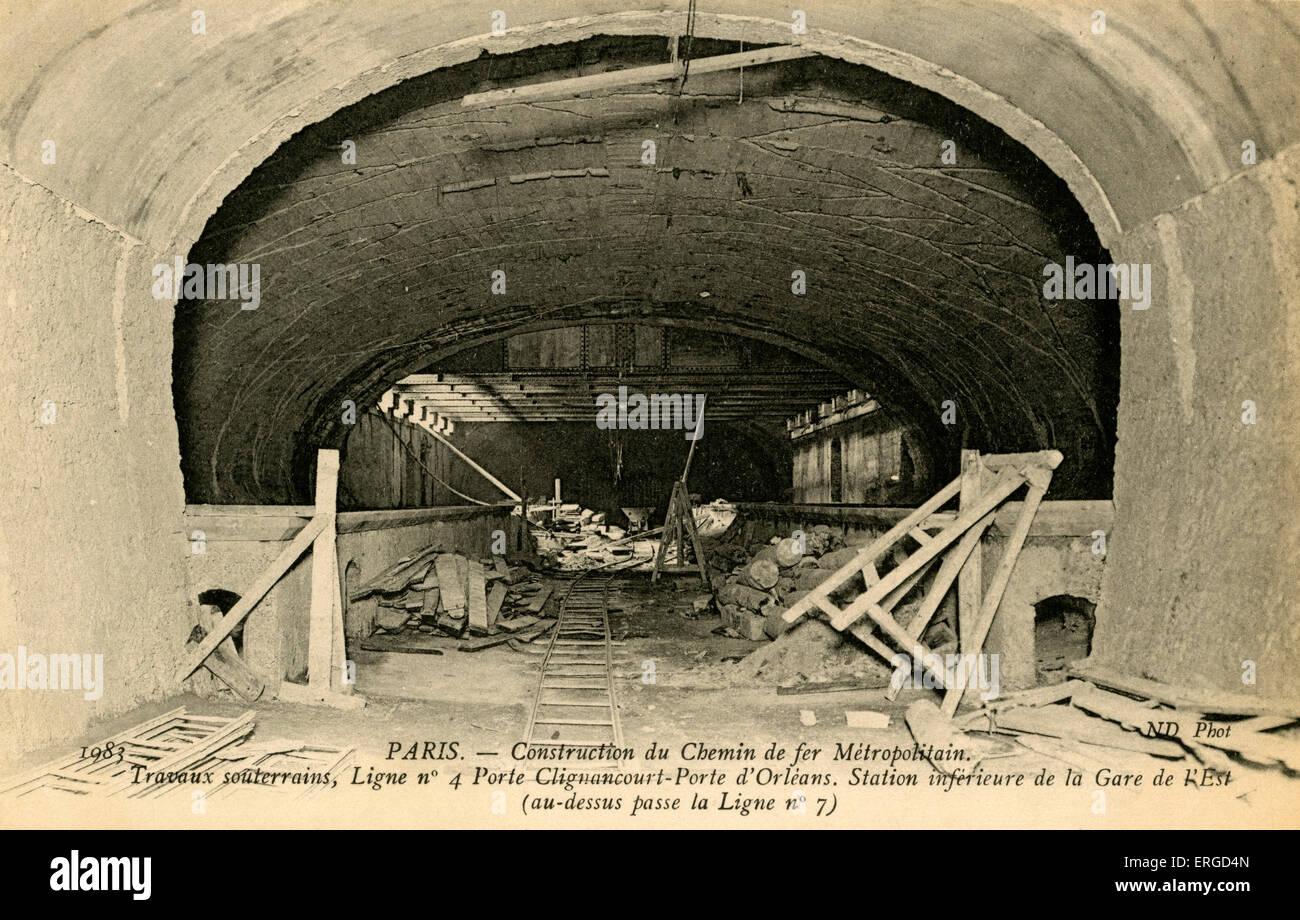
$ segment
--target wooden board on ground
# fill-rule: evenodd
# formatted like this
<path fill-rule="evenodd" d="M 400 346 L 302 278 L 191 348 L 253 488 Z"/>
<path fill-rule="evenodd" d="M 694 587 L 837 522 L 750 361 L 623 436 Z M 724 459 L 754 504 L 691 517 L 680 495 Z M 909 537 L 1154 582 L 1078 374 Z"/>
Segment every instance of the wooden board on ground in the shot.
<path fill-rule="evenodd" d="M 264 683 L 246 667 L 237 655 L 227 651 L 224 643 L 206 658 L 201 666 L 227 686 L 238 696 L 248 702 L 256 701 L 264 693 Z M 195 626 L 186 644 L 186 649 L 192 651 L 198 648 L 206 633 L 202 626 Z"/>
<path fill-rule="evenodd" d="M 456 647 L 458 651 L 467 652 L 474 652 L 504 644 L 516 637 L 512 634 L 507 632 L 501 632 L 494 635 L 477 637 L 464 640 L 458 643 Z"/>
<path fill-rule="evenodd" d="M 469 620 L 468 628 L 472 632 L 484 634 L 489 631 L 485 573 L 482 564 L 473 560 L 466 560 L 467 579 L 466 584 L 466 597 Z"/>
<path fill-rule="evenodd" d="M 967 759 L 951 762 L 954 766 L 973 771 L 980 758 L 980 751 L 963 733 L 953 727 L 949 719 L 943 715 L 935 704 L 928 700 L 917 700 L 908 707 L 905 716 L 905 721 L 915 740 L 923 748 L 944 752 L 955 749 L 961 749 L 967 752 Z M 928 761 L 934 769 L 942 773 L 951 773 L 953 768 L 948 761 L 940 760 Z"/>
<path fill-rule="evenodd" d="M 1177 759 L 1186 756 L 1183 747 L 1176 742 L 1146 737 L 1125 730 L 1111 723 L 1091 717 L 1069 706 L 1054 705 L 1041 708 L 1021 708 L 999 713 L 996 718 L 997 729 L 1025 732 Z"/>
<path fill-rule="evenodd" d="M 1069 668 L 1071 674 L 1099 686 L 1150 699 L 1178 708 L 1213 714 L 1300 716 L 1300 701 L 1254 696 L 1242 693 L 1200 690 L 1177 687 L 1147 679 L 1129 676 L 1081 661 Z"/>
<path fill-rule="evenodd" d="M 437 556 L 435 564 L 441 595 L 442 606 L 452 617 L 459 619 L 465 615 L 466 607 L 465 582 L 461 574 L 458 557 L 453 554 L 444 553 Z"/>
<path fill-rule="evenodd" d="M 493 585 L 486 599 L 486 612 L 487 626 L 490 631 L 496 628 L 499 614 L 507 592 L 505 585 L 498 583 Z"/>
<path fill-rule="evenodd" d="M 271 791 L 296 799 L 310 798 L 329 786 L 323 783 L 285 784 L 268 784 L 251 781 L 249 775 L 258 770 L 269 773 L 317 774 L 337 777 L 354 756 L 355 748 L 340 748 L 312 745 L 301 742 L 289 743 L 265 744 L 218 775 L 237 775 L 245 778 L 240 781 L 225 780 L 217 784 L 206 793 L 208 797 L 218 793 L 225 795 L 239 795 L 255 789 Z"/>
<path fill-rule="evenodd" d="M 876 690 L 881 689 L 880 681 L 872 682 L 864 682 L 858 679 L 847 679 L 843 680 L 818 682 L 808 682 L 792 685 L 777 686 L 777 695 L 796 695 L 820 693 L 857 691 Z"/>
<path fill-rule="evenodd" d="M 359 600 L 373 593 L 382 593 L 389 594 L 403 591 L 413 580 L 429 578 L 429 564 L 433 556 L 439 551 L 439 547 L 429 547 L 414 555 L 400 560 L 388 569 L 354 591 L 349 596 L 349 602 Z"/>
<path fill-rule="evenodd" d="M 538 614 L 541 612 L 554 589 L 552 584 L 543 585 L 541 590 L 532 597 L 526 608 L 529 614 Z"/>
<path fill-rule="evenodd" d="M 176 788 L 175 784 L 134 784 L 134 765 L 140 765 L 151 771 L 182 771 L 216 751 L 236 743 L 253 731 L 255 714 L 250 710 L 235 718 L 189 714 L 181 707 L 128 729 L 101 742 L 78 750 L 87 751 L 121 750 L 122 757 L 93 756 L 75 751 L 14 778 L 0 782 L 0 796 L 11 795 L 16 797 L 54 792 L 85 796 L 105 796 L 121 794 L 132 798 Z"/>
<path fill-rule="evenodd" d="M 1068 700 L 1078 691 L 1082 690 L 1088 686 L 1085 682 L 1077 680 L 1068 680 L 1061 683 L 1031 688 L 1026 690 L 1008 693 L 986 702 L 985 708 L 995 710 L 1007 710 L 1023 707 L 1040 707 Z"/>
<path fill-rule="evenodd" d="M 518 632 L 538 622 L 538 617 L 530 615 L 518 617 L 510 619 L 499 619 L 496 624 L 498 628 L 507 632 L 514 633 Z"/>
<path fill-rule="evenodd" d="M 359 646 L 363 651 L 395 653 L 441 655 L 447 649 L 457 647 L 457 639 L 409 630 L 394 634 L 373 636 L 361 642 Z"/>
<path fill-rule="evenodd" d="M 533 626 L 514 634 L 513 638 L 521 642 L 532 642 L 542 636 L 555 626 L 556 620 L 547 618 L 541 621 Z"/>

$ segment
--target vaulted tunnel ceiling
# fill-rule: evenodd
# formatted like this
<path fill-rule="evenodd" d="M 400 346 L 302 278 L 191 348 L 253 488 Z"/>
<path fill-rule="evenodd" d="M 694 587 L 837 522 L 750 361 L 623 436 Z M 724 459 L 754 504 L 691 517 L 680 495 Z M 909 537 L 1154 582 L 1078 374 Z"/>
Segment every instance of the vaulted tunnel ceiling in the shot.
<path fill-rule="evenodd" d="M 313 451 L 342 443 L 341 401 L 370 404 L 395 381 L 490 335 L 568 320 L 646 317 L 756 336 L 815 358 L 879 398 L 888 411 L 925 429 L 940 460 L 964 445 L 989 450 L 1062 449 L 1067 458 L 1052 488 L 1056 498 L 1109 495 L 1118 363 L 1115 304 L 1042 299 L 1043 266 L 1056 261 L 1105 261 L 1090 225 L 1063 185 L 1023 149 L 967 111 L 870 69 L 820 58 L 689 78 L 679 94 L 672 82 L 629 87 L 564 101 L 469 109 L 459 103 L 468 92 L 666 61 L 666 38 L 598 38 L 480 60 L 400 84 L 299 133 L 227 198 L 188 257 L 193 263 L 258 263 L 261 306 L 245 311 L 236 300 L 188 300 L 177 306 L 174 386 L 188 499 L 199 502 L 300 502 L 310 499 Z M 735 51 L 735 46 L 700 41 L 694 55 Z M 939 422 L 945 399 L 957 404 L 957 425 Z M 945 140 L 955 141 L 956 165 L 939 161 Z M 806 272 L 807 293 L 792 294 L 791 274 Z M 505 272 L 506 293 L 491 292 L 495 270 Z M 356 164 L 343 163 L 343 142 L 355 142 Z M 643 162 L 646 140 L 655 142 L 654 164 Z"/>

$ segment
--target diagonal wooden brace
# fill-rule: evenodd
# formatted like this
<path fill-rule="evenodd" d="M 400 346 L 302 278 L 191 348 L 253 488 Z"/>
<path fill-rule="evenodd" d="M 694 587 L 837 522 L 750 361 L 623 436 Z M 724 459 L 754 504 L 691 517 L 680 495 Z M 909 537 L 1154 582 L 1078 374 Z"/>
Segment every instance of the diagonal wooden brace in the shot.
<path fill-rule="evenodd" d="M 948 501 L 957 495 L 960 489 L 960 479 L 955 479 L 914 511 L 856 554 L 854 558 L 829 575 L 823 582 L 790 607 L 782 616 L 785 621 L 793 623 L 816 607 L 820 607 L 820 601 L 825 600 L 847 580 L 874 561 L 899 539 L 932 515 Z"/>
<path fill-rule="evenodd" d="M 324 529 L 327 523 L 324 518 L 314 517 L 308 523 L 283 550 L 269 568 L 265 570 L 221 620 L 189 654 L 175 676 L 177 684 L 185 680 L 221 643 L 249 613 Z"/>
<path fill-rule="evenodd" d="M 918 640 L 929 624 L 934 614 L 973 551 L 994 519 L 992 511 L 966 532 L 956 546 L 945 558 L 921 606 L 907 627 L 907 633 Z M 902 687 L 892 684 L 886 694 L 886 699 L 895 700 Z"/>
<path fill-rule="evenodd" d="M 897 587 L 902 581 L 957 540 L 960 536 L 1024 484 L 1024 478 L 1019 472 L 1007 470 L 1003 472 L 986 493 L 981 495 L 979 501 L 958 515 L 956 520 L 890 572 L 847 607 L 831 625 L 842 631 L 863 615 L 890 591 Z"/>

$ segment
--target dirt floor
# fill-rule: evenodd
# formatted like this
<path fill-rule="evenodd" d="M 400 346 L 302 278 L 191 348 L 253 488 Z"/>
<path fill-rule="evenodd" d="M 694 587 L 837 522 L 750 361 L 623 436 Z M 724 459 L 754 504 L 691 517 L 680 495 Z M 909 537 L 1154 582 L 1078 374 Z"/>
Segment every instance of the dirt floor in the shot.
<path fill-rule="evenodd" d="M 980 771 L 1086 775 L 1083 786 L 1027 797 L 1023 791 L 934 788 L 930 764 L 833 761 L 835 751 L 864 744 L 877 749 L 910 749 L 915 741 L 904 720 L 908 705 L 932 691 L 906 689 L 892 703 L 885 698 L 889 669 L 857 651 L 858 665 L 819 672 L 802 660 L 778 673 L 759 673 L 743 657 L 757 651 L 769 661 L 778 645 L 715 635 L 721 621 L 712 609 L 697 617 L 691 601 L 701 593 L 697 579 L 680 577 L 652 587 L 647 579 L 619 584 L 611 617 L 617 690 L 625 746 L 637 752 L 622 769 L 645 769 L 649 744 L 674 752 L 668 766 L 707 770 L 720 766 L 683 755 L 691 745 L 764 751 L 771 745 L 821 750 L 798 765 L 786 760 L 758 764 L 776 769 L 763 792 L 784 807 L 790 793 L 806 794 L 824 810 L 844 795 L 858 798 L 848 823 L 860 825 L 866 813 L 883 825 L 954 824 L 953 813 L 941 810 L 959 802 L 976 809 L 983 824 L 1058 822 L 1068 826 L 1098 826 L 1109 820 L 1095 812 L 1098 769 L 1137 773 L 1153 764 L 1149 757 L 1141 765 L 1126 751 L 1085 745 L 1076 753 L 1050 755 L 1026 749 L 1004 735 L 969 734 L 964 742 L 980 752 Z M 251 705 L 186 696 L 160 701 L 94 727 L 81 739 L 31 754 L 3 771 L 9 774 L 103 738 L 182 704 L 195 713 L 232 716 L 252 708 L 256 713 L 255 741 L 292 740 L 356 749 L 354 765 L 362 770 L 426 766 L 402 764 L 400 755 L 416 745 L 454 740 L 459 752 L 455 771 L 486 765 L 504 771 L 523 766 L 511 753 L 525 733 L 545 643 L 523 651 L 503 645 L 472 653 L 456 651 L 451 640 L 443 655 L 355 652 L 358 692 L 368 700 L 365 708 L 351 711 L 270 701 Z M 1183 777 L 1188 763 L 1169 761 L 1179 781 L 1162 805 L 1153 796 L 1125 799 L 1126 790 L 1106 790 L 1121 826 L 1194 823 L 1204 814 L 1222 822 L 1227 807 L 1244 824 L 1256 820 L 1285 780 L 1280 772 L 1239 766 L 1232 790 L 1204 790 Z M 396 813 L 349 812 L 351 823 L 364 827 L 371 820 L 427 827 L 447 821 L 445 811 L 415 808 Z M 841 679 L 855 674 L 868 689 L 778 695 L 777 680 L 813 688 L 818 680 Z M 847 712 L 877 712 L 890 717 L 884 728 L 850 728 Z M 905 773 L 917 774 L 919 789 L 898 788 Z M 294 811 L 282 815 L 293 826 Z"/>

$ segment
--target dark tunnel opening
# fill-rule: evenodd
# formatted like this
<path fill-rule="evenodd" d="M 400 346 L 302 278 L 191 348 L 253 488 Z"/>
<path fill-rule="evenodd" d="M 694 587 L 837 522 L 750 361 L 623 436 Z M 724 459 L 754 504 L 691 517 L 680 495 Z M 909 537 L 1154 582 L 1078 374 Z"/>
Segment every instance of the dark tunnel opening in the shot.
<path fill-rule="evenodd" d="M 187 500 L 194 503 L 295 503 L 310 500 L 316 448 L 346 446 L 356 432 L 345 407 L 364 413 L 395 383 L 413 373 L 434 373 L 486 343 L 546 323 L 697 324 L 707 335 L 767 337 L 800 351 L 866 393 L 908 438 L 892 449 L 919 474 L 917 494 L 955 474 L 959 447 L 1004 451 L 1059 448 L 1067 457 L 1052 485 L 1053 498 L 1107 498 L 1111 493 L 1119 367 L 1117 304 L 1111 299 L 1048 300 L 1043 293 L 1044 265 L 1109 263 L 1089 221 L 1063 182 L 1028 151 L 976 116 L 939 96 L 859 65 L 818 57 L 746 72 L 742 96 L 736 74 L 702 75 L 677 94 L 659 86 L 576 99 L 564 106 L 464 112 L 459 97 L 486 87 L 665 61 L 665 37 L 601 37 L 476 60 L 405 81 L 303 130 L 254 171 L 213 216 L 188 258 L 195 265 L 259 264 L 262 302 L 249 310 L 228 298 L 182 297 L 176 312 L 173 386 Z M 708 491 L 780 500 L 797 493 L 798 462 L 787 426 L 749 424 L 732 449 L 715 453 L 734 475 Z M 610 438 L 590 428 L 580 452 L 584 468 L 609 464 Z M 511 449 L 544 452 L 551 434 L 516 438 Z M 880 489 L 844 500 L 868 504 L 900 499 Z M 734 43 L 697 41 L 697 54 L 734 52 Z M 648 465 L 661 473 L 677 461 L 651 450 Z M 502 294 L 491 289 L 494 270 L 508 278 Z M 793 293 L 793 273 L 802 271 L 808 290 Z M 642 161 L 647 139 L 657 146 L 653 163 Z M 822 398 L 811 394 L 804 408 L 816 414 Z M 830 481 L 819 501 L 835 501 Z M 626 491 L 641 473 L 629 467 Z M 957 162 L 943 160 L 950 142 Z"/>

